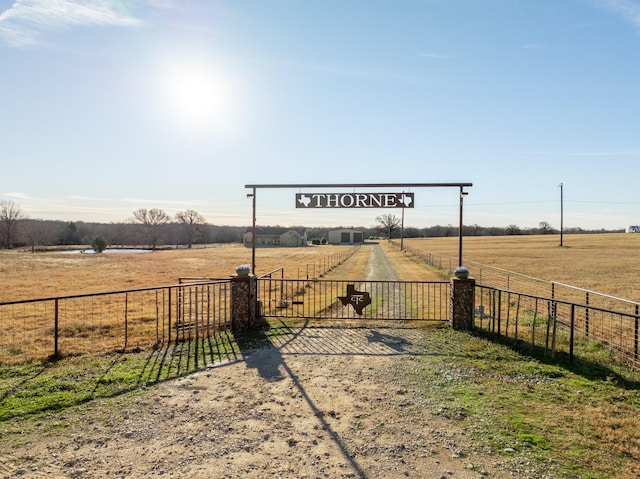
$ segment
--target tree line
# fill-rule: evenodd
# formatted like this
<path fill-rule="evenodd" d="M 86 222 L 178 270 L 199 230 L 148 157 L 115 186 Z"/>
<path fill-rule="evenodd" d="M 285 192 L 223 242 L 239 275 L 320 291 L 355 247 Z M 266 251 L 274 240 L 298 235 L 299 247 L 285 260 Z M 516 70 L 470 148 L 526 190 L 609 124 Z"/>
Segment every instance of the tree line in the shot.
<path fill-rule="evenodd" d="M 240 242 L 246 228 L 242 227 L 209 225 L 201 214 L 194 210 L 184 210 L 172 216 L 161 209 L 148 209 L 142 208 L 134 211 L 131 218 L 123 222 L 109 223 L 31 219 L 26 217 L 19 206 L 12 202 L 2 200 L 0 204 L 0 248 L 30 247 L 34 251 L 39 248 L 50 246 L 82 246 L 101 245 L 103 250 L 106 246 L 118 247 L 129 246 L 142 246 L 154 249 L 167 245 L 179 245 L 189 248 L 196 244 L 225 243 Z"/>
<path fill-rule="evenodd" d="M 38 248 L 52 246 L 93 246 L 99 249 L 108 247 L 142 246 L 154 249 L 168 245 L 190 248 L 196 244 L 230 243 L 241 243 L 243 234 L 253 229 L 247 226 L 229 226 L 208 224 L 205 218 L 195 210 L 184 210 L 172 216 L 161 209 L 149 209 L 141 208 L 133 212 L 131 218 L 123 222 L 109 223 L 31 219 L 26 216 L 18 205 L 10 201 L 0 200 L 0 248 L 30 247 L 34 252 Z M 365 238 L 398 238 L 437 237 L 458 236 L 458 227 L 453 225 L 435 225 L 422 228 L 402 227 L 400 219 L 391 214 L 376 217 L 376 223 L 373 227 L 351 226 L 323 227 L 309 227 L 259 226 L 256 234 L 275 235 L 294 229 L 301 234 L 306 233 L 308 240 L 318 244 L 324 244 L 330 230 L 346 228 L 362 231 Z M 506 227 L 483 227 L 479 225 L 463 225 L 463 236 L 487 236 L 545 234 L 559 234 L 559 231 L 543 220 L 537 228 L 522 228 L 513 224 Z M 564 233 L 595 233 L 624 231 L 586 230 L 579 228 L 564 229 Z"/>

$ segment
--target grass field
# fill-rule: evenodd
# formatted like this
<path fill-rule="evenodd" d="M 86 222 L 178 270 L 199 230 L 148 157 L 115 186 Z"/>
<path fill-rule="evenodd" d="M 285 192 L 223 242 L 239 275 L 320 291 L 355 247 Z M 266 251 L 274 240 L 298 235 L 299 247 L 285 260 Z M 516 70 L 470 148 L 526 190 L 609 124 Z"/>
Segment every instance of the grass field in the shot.
<path fill-rule="evenodd" d="M 191 276 L 225 278 L 234 273 L 236 265 L 251 263 L 251 250 L 239 245 L 225 245 L 211 248 L 156 251 L 152 253 L 84 254 L 36 253 L 13 251 L 0 251 L 0 276 L 3 280 L 0 301 L 4 301 L 128 289 L 177 283 L 178 278 Z M 559 235 L 483 237 L 465 237 L 463 241 L 463 259 L 547 280 L 560 282 L 633 300 L 640 301 L 640 290 L 637 286 L 637 272 L 634 266 L 640 264 L 640 234 L 612 234 L 564 235 L 563 247 L 559 246 Z M 261 249 L 256 250 L 256 269 L 259 275 L 284 266 L 286 278 L 318 277 L 333 257 L 348 251 L 349 246 L 318 246 L 320 247 Z M 405 239 L 405 244 L 429 252 L 449 255 L 457 259 L 458 238 L 434 238 Z M 406 260 L 402 268 L 404 280 L 424 279 L 424 269 L 410 270 L 410 261 Z"/>
<path fill-rule="evenodd" d="M 0 251 L 0 274 L 3 286 L 0 292 L 0 302 L 140 288 L 146 287 L 177 284 L 179 277 L 195 277 L 226 278 L 235 273 L 235 266 L 251 263 L 251 249 L 235 244 L 204 248 L 169 250 L 161 250 L 150 253 L 67 254 L 58 252 L 38 253 L 15 251 Z M 348 254 L 354 248 L 347 246 L 317 246 L 319 247 L 260 249 L 256 250 L 256 273 L 260 275 L 282 267 L 286 278 L 295 279 L 308 277 L 316 277 L 340 257 Z"/>
<path fill-rule="evenodd" d="M 193 285 L 176 288 L 180 278 L 205 278 L 228 279 L 237 266 L 251 261 L 251 250 L 238 245 L 197 249 L 165 250 L 142 253 L 67 254 L 59 252 L 29 253 L 16 251 L 4 252 L 0 255 L 0 270 L 3 280 L 0 302 L 29 301 L 2 305 L 0 309 L 0 364 L 42 359 L 51 356 L 83 354 L 137 348 L 147 348 L 170 340 L 183 339 L 188 336 L 226 330 L 230 326 L 229 283 L 224 281 L 200 286 Z M 256 252 L 257 274 L 264 274 L 279 268 L 276 276 L 291 279 L 321 277 L 358 250 L 353 246 L 263 249 Z M 65 298 L 56 300 L 28 301 L 40 298 Z"/>
<path fill-rule="evenodd" d="M 559 282 L 640 302 L 640 291 L 638 287 L 636 266 L 640 264 L 640 234 L 611 233 L 609 234 L 580 234 L 564 235 L 562 248 L 559 245 L 560 235 L 535 235 L 488 237 L 464 237 L 463 242 L 463 261 L 469 260 L 485 265 L 523 274 L 545 280 Z M 405 245 L 417 248 L 423 251 L 458 257 L 458 238 L 431 238 L 405 239 Z M 475 272 L 470 268 L 472 277 Z"/>

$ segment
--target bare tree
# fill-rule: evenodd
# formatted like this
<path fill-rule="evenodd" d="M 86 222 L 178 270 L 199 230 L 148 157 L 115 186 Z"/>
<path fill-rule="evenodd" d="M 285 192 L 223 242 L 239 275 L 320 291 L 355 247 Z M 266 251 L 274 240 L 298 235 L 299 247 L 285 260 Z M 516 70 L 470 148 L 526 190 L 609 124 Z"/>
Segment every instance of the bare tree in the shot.
<path fill-rule="evenodd" d="M 189 210 L 179 212 L 175 215 L 177 220 L 182 226 L 182 227 L 188 248 L 191 248 L 199 226 L 204 225 L 207 223 L 205 218 L 201 214 L 194 210 L 189 209 Z"/>
<path fill-rule="evenodd" d="M 0 203 L 0 245 L 6 249 L 10 249 L 16 240 L 18 233 L 20 223 L 25 217 L 20 207 L 11 201 L 1 200 Z"/>
<path fill-rule="evenodd" d="M 518 225 L 512 224 L 505 228 L 505 235 L 520 235 L 522 232 L 521 228 Z"/>
<path fill-rule="evenodd" d="M 142 208 L 134 211 L 133 216 L 134 221 L 142 225 L 150 245 L 155 250 L 162 236 L 164 227 L 170 220 L 172 218 L 163 210 L 154 208 L 149 210 Z"/>
<path fill-rule="evenodd" d="M 400 219 L 395 216 L 396 215 L 390 214 L 385 214 L 377 217 L 376 221 L 379 226 L 386 229 L 388 233 L 388 238 L 390 241 L 392 231 L 398 229 L 400 225 Z"/>
<path fill-rule="evenodd" d="M 45 221 L 38 219 L 27 219 L 22 221 L 21 232 L 24 239 L 31 247 L 31 252 L 34 253 L 37 246 L 45 244 L 54 244 L 55 230 L 52 225 L 55 223 Z"/>
<path fill-rule="evenodd" d="M 553 229 L 551 225 L 547 222 L 543 221 L 539 223 L 539 225 L 538 230 L 540 234 L 548 234 L 553 232 Z"/>

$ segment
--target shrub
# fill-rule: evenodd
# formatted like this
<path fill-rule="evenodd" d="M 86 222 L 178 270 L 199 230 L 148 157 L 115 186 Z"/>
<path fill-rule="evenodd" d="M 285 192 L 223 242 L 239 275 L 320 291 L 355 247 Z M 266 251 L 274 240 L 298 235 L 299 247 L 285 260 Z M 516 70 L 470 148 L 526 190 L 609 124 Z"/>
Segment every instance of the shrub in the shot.
<path fill-rule="evenodd" d="M 91 241 L 91 246 L 96 253 L 100 253 L 102 252 L 107 248 L 108 244 L 106 240 L 102 237 L 98 236 Z"/>

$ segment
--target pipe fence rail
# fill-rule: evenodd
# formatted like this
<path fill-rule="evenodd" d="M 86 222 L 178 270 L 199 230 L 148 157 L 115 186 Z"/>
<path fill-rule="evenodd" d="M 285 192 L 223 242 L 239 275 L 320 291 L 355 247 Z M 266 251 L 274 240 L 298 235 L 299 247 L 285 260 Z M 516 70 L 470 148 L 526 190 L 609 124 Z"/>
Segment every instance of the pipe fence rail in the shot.
<path fill-rule="evenodd" d="M 312 262 L 307 264 L 303 267 L 297 268 L 295 279 L 311 279 L 321 277 L 343 263 L 354 255 L 361 247 L 361 245 L 356 245 L 344 250 L 317 258 Z"/>
<path fill-rule="evenodd" d="M 231 321 L 230 280 L 210 280 L 208 281 L 188 281 L 183 284 L 90 294 L 46 298 L 0 303 L 0 364 L 11 364 L 79 354 L 132 350 L 156 346 L 174 341 L 184 341 L 212 335 L 229 328 Z"/>
<path fill-rule="evenodd" d="M 560 352 L 566 353 L 572 362 L 577 348 L 584 354 L 591 354 L 604 347 L 622 363 L 635 368 L 640 366 L 639 342 L 640 311 L 637 307 L 633 313 L 614 310 L 547 297 L 537 296 L 519 292 L 486 286 L 476 285 L 475 304 L 475 327 L 495 334 L 500 338 L 528 344 L 531 349 L 541 348 L 545 354 L 553 357 Z"/>
<path fill-rule="evenodd" d="M 625 361 L 631 362 L 637 366 L 637 319 L 640 308 L 640 303 L 558 282 L 544 280 L 471 261 L 465 260 L 464 265 L 471 271 L 471 275 L 480 287 L 511 292 L 511 296 L 519 294 L 521 302 L 525 297 L 539 297 L 539 302 L 544 298 L 549 298 L 563 317 L 569 317 L 571 312 L 563 312 L 567 304 L 574 304 L 576 327 L 575 333 L 580 337 L 588 338 L 593 341 L 597 341 L 609 348 Z M 450 256 L 429 252 L 413 247 L 405 247 L 406 251 L 432 266 L 452 274 L 457 266 L 457 259 Z M 480 305 L 485 307 L 484 314 L 488 314 L 487 305 Z M 398 247 L 399 243 L 393 242 Z M 565 323 L 569 320 L 563 319 Z"/>
<path fill-rule="evenodd" d="M 518 291 L 534 295 L 551 297 L 560 300 L 587 304 L 595 307 L 614 310 L 633 314 L 640 303 L 633 301 L 555 281 L 549 281 L 494 267 L 468 260 L 464 260 L 464 264 L 470 271 L 472 276 L 478 284 L 506 290 Z M 457 259 L 443 254 L 428 252 L 415 247 L 404 247 L 406 251 L 419 258 L 427 264 L 452 275 L 457 266 Z M 394 246 L 399 247 L 399 243 L 393 241 Z"/>
<path fill-rule="evenodd" d="M 9 302 L 0 302 L 0 365 L 82 354 L 144 349 L 170 343 L 210 337 L 232 328 L 232 279 L 198 278 L 180 278 L 177 285 Z M 573 359 L 575 345 L 603 345 L 625 363 L 634 367 L 640 366 L 639 351 L 640 304 L 559 283 L 549 282 L 494 268 L 471 264 L 473 275 L 476 279 L 475 302 L 475 325 L 505 338 L 526 342 L 552 356 L 564 350 Z M 257 278 L 257 316 L 283 318 L 405 320 L 449 320 L 451 313 L 451 282 L 369 281 L 328 280 L 312 277 L 289 279 L 280 267 Z M 426 260 L 455 268 L 441 255 L 424 255 L 419 251 L 410 251 Z M 337 257 L 320 266 L 321 271 L 347 258 Z"/>
<path fill-rule="evenodd" d="M 450 308 L 450 282 L 371 281 L 323 280 L 291 280 L 265 277 L 258 281 L 258 296 L 262 315 L 266 317 L 331 319 L 431 320 L 448 320 Z M 350 300 L 348 290 L 352 285 L 356 296 L 366 291 L 372 303 L 363 307 L 360 315 Z"/>

